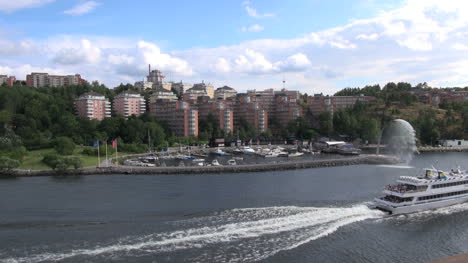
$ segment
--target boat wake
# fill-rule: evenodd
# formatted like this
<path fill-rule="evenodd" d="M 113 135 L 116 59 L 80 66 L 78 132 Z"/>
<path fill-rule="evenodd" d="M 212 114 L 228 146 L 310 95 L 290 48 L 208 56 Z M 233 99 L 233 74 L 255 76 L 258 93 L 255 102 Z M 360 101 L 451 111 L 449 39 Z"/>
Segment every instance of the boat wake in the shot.
<path fill-rule="evenodd" d="M 413 169 L 416 167 L 405 165 L 376 165 L 379 167 L 388 168 L 403 169 Z"/>
<path fill-rule="evenodd" d="M 105 244 L 96 245 L 91 248 L 83 248 L 66 251 L 35 254 L 29 253 L 27 257 L 0 259 L 0 262 L 25 262 L 58 261 L 69 260 L 78 258 L 82 261 L 92 260 L 124 260 L 128 257 L 141 257 L 148 256 L 155 257 L 159 254 L 162 256 L 183 251 L 184 255 L 193 255 L 187 260 L 202 262 L 251 262 L 267 258 L 281 251 L 292 249 L 306 243 L 334 233 L 341 227 L 363 220 L 370 219 L 382 218 L 385 213 L 370 209 L 364 204 L 360 204 L 349 207 L 297 207 L 293 206 L 239 209 L 230 210 L 203 217 L 180 221 L 174 223 L 180 230 L 163 233 L 157 233 L 144 236 L 123 238 L 116 241 Z"/>

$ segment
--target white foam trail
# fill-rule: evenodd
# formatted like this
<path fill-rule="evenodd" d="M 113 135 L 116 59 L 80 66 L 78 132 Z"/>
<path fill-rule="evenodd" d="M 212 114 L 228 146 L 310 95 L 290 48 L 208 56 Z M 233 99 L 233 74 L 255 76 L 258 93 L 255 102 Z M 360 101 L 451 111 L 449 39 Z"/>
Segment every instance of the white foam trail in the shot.
<path fill-rule="evenodd" d="M 189 261 L 222 261 L 237 262 L 254 261 L 266 258 L 283 250 L 292 249 L 306 243 L 331 234 L 341 227 L 349 224 L 367 219 L 382 217 L 383 213 L 379 211 L 370 209 L 366 206 L 361 204 L 356 206 L 339 208 L 333 207 L 316 208 L 312 207 L 278 207 L 235 209 L 213 216 L 195 219 L 187 224 L 200 224 L 200 226 L 174 232 L 153 234 L 135 238 L 127 238 L 114 244 L 86 249 L 78 249 L 63 253 L 44 253 L 26 257 L 5 259 L 0 261 L 8 263 L 50 261 L 59 261 L 77 256 L 93 257 L 98 256 L 115 255 L 115 253 L 121 253 L 128 256 L 130 252 L 133 256 L 152 255 L 165 252 L 174 252 L 184 249 L 198 249 L 196 254 L 202 257 Z M 211 251 L 209 255 L 205 253 L 197 253 L 201 250 L 223 242 L 223 246 L 217 246 L 215 252 Z M 238 252 L 233 254 L 233 250 Z"/>
<path fill-rule="evenodd" d="M 404 165 L 377 165 L 378 167 L 389 168 L 404 169 L 413 169 L 416 167 Z"/>

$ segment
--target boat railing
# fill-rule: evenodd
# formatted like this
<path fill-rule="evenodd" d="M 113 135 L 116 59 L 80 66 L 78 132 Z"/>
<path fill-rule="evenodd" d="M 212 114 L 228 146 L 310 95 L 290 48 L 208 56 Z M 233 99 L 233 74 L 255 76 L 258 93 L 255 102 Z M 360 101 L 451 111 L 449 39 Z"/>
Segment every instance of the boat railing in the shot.
<path fill-rule="evenodd" d="M 397 184 L 399 185 L 389 185 L 385 186 L 385 190 L 401 193 L 409 193 L 422 192 L 427 190 L 427 187 L 418 187 L 407 185 L 401 184 Z"/>
<path fill-rule="evenodd" d="M 400 176 L 400 178 L 398 179 L 411 182 L 416 183 L 420 183 L 424 181 L 422 180 L 421 179 L 409 176 Z"/>

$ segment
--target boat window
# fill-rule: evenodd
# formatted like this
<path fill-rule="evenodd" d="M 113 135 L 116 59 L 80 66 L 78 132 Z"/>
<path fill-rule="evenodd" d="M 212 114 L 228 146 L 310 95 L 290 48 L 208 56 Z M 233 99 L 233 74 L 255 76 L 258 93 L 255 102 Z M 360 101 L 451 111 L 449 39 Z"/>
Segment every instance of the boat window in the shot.
<path fill-rule="evenodd" d="M 468 190 L 464 190 L 464 191 L 451 192 L 449 193 L 426 196 L 420 197 L 419 196 L 418 200 L 428 200 L 440 198 L 451 196 L 461 195 L 464 194 L 468 194 Z"/>
<path fill-rule="evenodd" d="M 424 189 L 418 189 L 416 186 L 407 184 L 397 184 L 395 185 L 387 185 L 385 188 L 386 190 L 403 193 L 408 192 L 419 190 L 425 190 L 426 188 L 426 186 L 424 186 Z"/>
<path fill-rule="evenodd" d="M 433 189 L 440 188 L 449 187 L 459 185 L 468 184 L 468 181 L 466 180 L 464 181 L 460 181 L 456 182 L 448 183 L 433 185 L 432 187 Z"/>
<path fill-rule="evenodd" d="M 406 197 L 404 198 L 396 196 L 388 195 L 384 197 L 382 197 L 382 201 L 383 200 L 395 203 L 399 203 L 412 201 L 413 197 Z"/>

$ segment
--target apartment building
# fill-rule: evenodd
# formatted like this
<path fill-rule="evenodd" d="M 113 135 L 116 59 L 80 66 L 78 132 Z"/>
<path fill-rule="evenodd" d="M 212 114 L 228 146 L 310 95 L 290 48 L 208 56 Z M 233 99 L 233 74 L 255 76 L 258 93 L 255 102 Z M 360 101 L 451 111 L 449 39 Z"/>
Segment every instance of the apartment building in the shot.
<path fill-rule="evenodd" d="M 34 72 L 26 76 L 26 82 L 27 86 L 39 88 L 40 87 L 58 87 L 74 85 L 78 85 L 84 83 L 85 81 L 79 74 L 62 76 L 60 75 L 50 75 L 47 73 L 40 73 Z"/>
<path fill-rule="evenodd" d="M 376 98 L 372 96 L 325 96 L 321 94 L 316 94 L 313 96 L 307 98 L 307 103 L 312 114 L 316 116 L 322 113 L 327 111 L 332 113 L 337 111 L 337 110 L 345 108 L 352 107 L 357 103 L 368 104 L 372 104 L 376 102 Z"/>
<path fill-rule="evenodd" d="M 234 132 L 234 110 L 230 106 L 225 100 L 217 100 L 211 99 L 207 97 L 199 97 L 196 104 L 198 111 L 199 116 L 199 120 L 207 120 L 210 115 L 216 119 L 219 124 L 219 128 L 227 132 Z"/>
<path fill-rule="evenodd" d="M 0 75 L 0 86 L 4 84 L 4 83 L 9 86 L 13 86 L 15 81 L 16 81 L 16 80 L 15 76 Z"/>
<path fill-rule="evenodd" d="M 179 101 L 173 101 L 162 99 L 153 102 L 150 106 L 150 113 L 158 119 L 158 120 L 166 122 L 172 132 L 176 136 L 198 136 L 198 110 L 192 107 L 189 102 Z"/>
<path fill-rule="evenodd" d="M 146 105 L 145 100 L 140 94 L 132 92 L 123 92 L 115 97 L 113 101 L 113 109 L 116 115 L 120 115 L 126 117 L 133 115 L 138 116 L 146 112 Z"/>
<path fill-rule="evenodd" d="M 268 128 L 268 111 L 264 109 L 263 105 L 258 102 L 252 102 L 251 97 L 245 94 L 238 94 L 236 100 L 234 118 L 234 126 L 236 130 L 241 128 L 241 122 L 244 121 L 254 126 L 258 133 L 265 132 Z"/>
<path fill-rule="evenodd" d="M 224 87 L 217 88 L 214 94 L 214 98 L 217 99 L 222 99 L 224 100 L 230 97 L 233 97 L 237 95 L 237 91 L 236 90 L 232 88 L 227 86 L 222 86 Z"/>
<path fill-rule="evenodd" d="M 94 92 L 90 92 L 82 95 L 75 100 L 75 110 L 77 115 L 81 117 L 86 117 L 90 119 L 94 119 L 101 120 L 107 117 L 111 117 L 111 105 L 108 99 L 107 99 L 102 95 Z"/>

